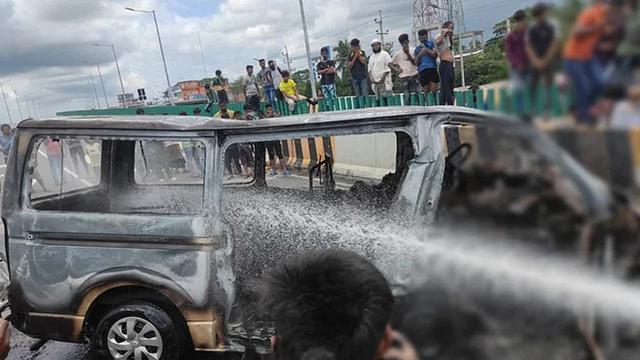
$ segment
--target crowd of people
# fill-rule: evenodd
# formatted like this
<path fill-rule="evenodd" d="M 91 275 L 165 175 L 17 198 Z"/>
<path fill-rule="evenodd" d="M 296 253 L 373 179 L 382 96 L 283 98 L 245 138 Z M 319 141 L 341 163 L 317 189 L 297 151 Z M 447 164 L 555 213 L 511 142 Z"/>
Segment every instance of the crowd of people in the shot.
<path fill-rule="evenodd" d="M 367 56 L 358 38 L 350 41 L 351 50 L 347 66 L 351 75 L 351 83 L 355 96 L 360 97 L 375 94 L 377 101 L 383 101 L 394 92 L 393 76 L 398 77 L 407 103 L 410 95 L 422 92 L 437 95 L 440 89 L 439 103 L 443 105 L 454 105 L 454 67 L 453 40 L 454 24 L 448 20 L 432 41 L 429 37 L 429 32 L 425 29 L 419 31 L 420 43 L 416 48 L 410 47 L 409 34 L 401 34 L 398 39 L 401 49 L 392 56 L 384 49 L 381 41 L 375 38 L 371 43 L 371 55 Z M 286 102 L 290 112 L 294 113 L 298 102 L 307 102 L 312 112 L 317 111 L 318 99 L 308 98 L 299 92 L 298 85 L 288 70 L 281 69 L 274 60 L 258 59 L 259 70 L 256 74 L 254 65 L 246 65 L 246 73 L 241 80 L 245 100 L 256 113 L 261 111 L 260 104 L 262 100 L 276 110 L 278 101 Z M 329 47 L 320 48 L 321 57 L 316 66 L 320 82 L 319 98 L 323 98 L 328 109 L 335 109 L 338 94 L 336 83 L 337 65 L 331 54 L 333 50 Z M 229 80 L 223 76 L 221 70 L 216 70 L 214 78 L 205 85 L 208 103 L 203 112 L 211 114 L 214 104 L 227 105 L 229 101 L 228 91 L 230 87 Z"/>
<path fill-rule="evenodd" d="M 631 126 L 640 124 L 640 109 L 638 68 L 640 52 L 640 43 L 635 35 L 640 29 L 638 22 L 638 0 L 596 0 L 593 4 L 582 10 L 569 32 L 563 45 L 560 29 L 549 17 L 549 7 L 544 4 L 536 4 L 528 15 L 524 10 L 517 10 L 512 18 L 514 22 L 513 29 L 506 38 L 505 50 L 510 67 L 510 78 L 516 113 L 525 113 L 525 94 L 530 94 L 530 100 L 534 107 L 541 101 L 543 110 L 548 114 L 553 94 L 551 87 L 557 82 L 555 76 L 560 60 L 562 69 L 572 94 L 572 112 L 577 124 L 591 126 Z"/>

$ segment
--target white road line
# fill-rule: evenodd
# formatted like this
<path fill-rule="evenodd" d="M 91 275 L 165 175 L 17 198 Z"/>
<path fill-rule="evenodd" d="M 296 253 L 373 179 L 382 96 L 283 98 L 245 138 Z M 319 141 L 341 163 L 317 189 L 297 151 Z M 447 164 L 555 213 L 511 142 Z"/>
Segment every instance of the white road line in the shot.
<path fill-rule="evenodd" d="M 86 186 L 93 186 L 93 184 L 82 178 L 67 168 L 65 167 L 64 166 L 63 170 L 72 176 L 79 180 Z M 48 159 L 48 158 L 47 154 L 42 151 L 43 150 L 38 150 L 38 153 Z"/>

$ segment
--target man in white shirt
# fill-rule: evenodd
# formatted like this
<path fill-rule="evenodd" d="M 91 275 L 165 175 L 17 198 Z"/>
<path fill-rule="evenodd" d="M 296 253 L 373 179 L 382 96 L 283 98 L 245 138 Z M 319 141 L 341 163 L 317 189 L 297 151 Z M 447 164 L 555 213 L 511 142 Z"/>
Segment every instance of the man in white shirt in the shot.
<path fill-rule="evenodd" d="M 408 34 L 401 34 L 398 40 L 402 46 L 402 49 L 397 52 L 393 57 L 389 66 L 399 73 L 399 77 L 405 97 L 405 104 L 409 104 L 411 93 L 417 93 L 420 91 L 417 67 L 415 64 L 415 59 L 412 55 L 414 50 L 409 47 L 409 38 Z"/>
<path fill-rule="evenodd" d="M 377 39 L 374 39 L 371 44 L 373 52 L 369 59 L 368 67 L 369 77 L 372 85 L 372 89 L 378 101 L 382 97 L 390 96 L 393 87 L 390 64 L 391 62 L 391 56 L 381 48 L 381 41 Z"/>

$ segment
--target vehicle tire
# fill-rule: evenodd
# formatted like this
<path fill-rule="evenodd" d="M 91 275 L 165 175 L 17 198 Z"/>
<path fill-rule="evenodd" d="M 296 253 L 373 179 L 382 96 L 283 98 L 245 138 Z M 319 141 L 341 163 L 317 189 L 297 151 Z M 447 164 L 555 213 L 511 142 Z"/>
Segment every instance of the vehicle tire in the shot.
<path fill-rule="evenodd" d="M 151 303 L 143 301 L 133 301 L 118 306 L 106 313 L 99 323 L 96 331 L 92 338 L 92 344 L 99 358 L 106 359 L 116 359 L 117 354 L 121 360 L 134 360 L 136 352 L 142 353 L 142 359 L 177 360 L 182 359 L 193 350 L 189 348 L 190 342 L 183 326 L 163 309 Z"/>

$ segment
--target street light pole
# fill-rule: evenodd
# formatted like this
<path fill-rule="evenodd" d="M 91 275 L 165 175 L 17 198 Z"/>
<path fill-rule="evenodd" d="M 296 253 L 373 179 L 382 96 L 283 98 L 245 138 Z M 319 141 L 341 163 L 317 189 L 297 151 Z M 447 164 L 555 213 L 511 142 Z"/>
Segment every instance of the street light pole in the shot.
<path fill-rule="evenodd" d="M 4 101 L 6 109 L 9 119 L 10 122 L 13 126 L 13 123 L 12 116 L 11 116 L 7 101 L 6 96 L 2 82 L 0 82 L 0 87 Z"/>
<path fill-rule="evenodd" d="M 16 99 L 17 104 L 20 116 L 20 120 L 24 120 L 24 118 L 21 107 L 19 98 L 17 93 L 18 92 L 14 90 L 14 92 Z"/>
<path fill-rule="evenodd" d="M 127 104 L 126 100 L 126 96 L 122 78 L 116 53 L 114 44 L 93 44 L 94 46 L 101 47 L 99 46 L 106 47 L 111 47 L 115 62 L 118 75 L 121 87 L 123 104 L 124 104 L 125 108 Z"/>
<path fill-rule="evenodd" d="M 93 77 L 91 73 L 89 73 L 90 78 L 92 86 L 93 92 L 93 93 L 95 96 L 96 101 L 98 109 L 102 108 L 101 107 L 99 100 L 99 99 L 95 84 Z"/>
<path fill-rule="evenodd" d="M 99 64 L 97 64 L 97 68 L 103 93 L 106 106 L 106 109 L 109 109 L 109 105 L 107 96 L 103 80 Z"/>
<path fill-rule="evenodd" d="M 171 89 L 172 89 L 171 81 L 170 80 L 166 61 L 160 33 L 158 24 L 155 10 L 138 10 L 128 7 L 124 9 L 134 12 L 141 12 L 143 13 L 152 14 L 155 26 L 162 59 L 163 63 L 166 80 L 167 84 L 168 98 L 171 104 L 174 105 L 174 103 Z"/>
<path fill-rule="evenodd" d="M 315 100 L 317 98 L 316 81 L 315 77 L 313 73 L 312 63 L 311 56 L 310 47 L 307 28 L 306 19 L 304 9 L 303 0 L 299 0 L 304 36 L 306 49 L 307 58 L 310 77 L 311 84 L 312 96 Z"/>

